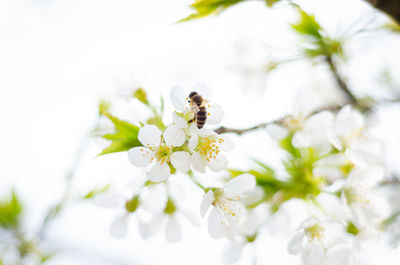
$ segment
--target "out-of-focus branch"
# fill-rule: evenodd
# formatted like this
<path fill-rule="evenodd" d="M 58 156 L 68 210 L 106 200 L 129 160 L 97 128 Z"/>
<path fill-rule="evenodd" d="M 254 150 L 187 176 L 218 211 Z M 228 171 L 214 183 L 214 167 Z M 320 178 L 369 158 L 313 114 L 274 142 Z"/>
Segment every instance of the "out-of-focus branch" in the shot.
<path fill-rule="evenodd" d="M 57 217 L 64 207 L 67 202 L 68 202 L 71 195 L 72 184 L 73 178 L 79 165 L 82 156 L 84 152 L 87 148 L 89 141 L 90 134 L 87 134 L 84 138 L 74 158 L 74 160 L 65 177 L 65 183 L 66 187 L 63 195 L 59 202 L 50 208 L 44 218 L 41 226 L 39 232 L 39 238 L 43 238 L 48 225 L 53 219 Z"/>
<path fill-rule="evenodd" d="M 358 104 L 358 100 L 350 90 L 348 86 L 344 80 L 339 73 L 336 65 L 333 60 L 332 56 L 326 56 L 325 59 L 326 63 L 328 64 L 331 71 L 340 89 L 345 93 L 349 100 L 351 104 Z"/>
<path fill-rule="evenodd" d="M 285 118 L 286 117 L 284 117 L 279 119 L 266 122 L 260 123 L 254 126 L 248 128 L 240 129 L 231 128 L 223 126 L 219 127 L 220 128 L 215 129 L 215 132 L 219 134 L 226 133 L 233 133 L 239 135 L 240 135 L 251 132 L 255 130 L 262 129 L 272 124 L 282 124 Z M 312 112 L 310 115 L 318 113 L 324 111 L 335 111 L 339 110 L 342 106 L 330 106 L 328 107 L 320 108 Z"/>
<path fill-rule="evenodd" d="M 371 5 L 387 14 L 393 18 L 399 25 L 400 23 L 400 0 L 367 0 Z"/>

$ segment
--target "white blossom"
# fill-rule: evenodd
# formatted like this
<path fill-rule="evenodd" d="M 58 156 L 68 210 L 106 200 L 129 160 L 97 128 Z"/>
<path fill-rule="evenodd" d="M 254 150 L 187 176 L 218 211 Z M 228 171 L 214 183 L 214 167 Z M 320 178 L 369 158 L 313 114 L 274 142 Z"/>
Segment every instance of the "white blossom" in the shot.
<path fill-rule="evenodd" d="M 303 265 L 353 265 L 352 244 L 351 238 L 344 232 L 344 228 L 341 224 L 335 223 L 321 222 L 313 217 L 304 221 L 292 237 L 288 244 L 288 252 L 293 255 L 297 255 L 300 254 Z"/>
<path fill-rule="evenodd" d="M 192 163 L 194 169 L 202 173 L 206 173 L 206 168 L 207 166 L 213 171 L 217 172 L 223 170 L 227 167 L 228 163 L 227 158 L 221 153 L 234 149 L 234 144 L 228 137 L 224 136 L 220 136 L 213 131 L 205 129 L 198 130 L 195 126 L 190 126 L 194 129 L 194 133 L 190 138 L 188 143 L 189 149 L 192 153 L 191 159 Z"/>
<path fill-rule="evenodd" d="M 245 220 L 246 210 L 241 201 L 245 192 L 254 189 L 255 185 L 255 179 L 253 175 L 247 174 L 242 174 L 227 182 L 222 188 L 214 190 L 209 190 L 205 195 L 200 206 L 200 212 L 203 217 L 212 205 L 212 209 L 208 218 L 208 230 L 210 235 L 214 238 L 219 238 L 223 236 L 231 237 L 237 232 L 240 224 Z"/>
<path fill-rule="evenodd" d="M 350 173 L 344 186 L 343 197 L 348 209 L 351 220 L 358 229 L 364 231 L 369 230 L 368 235 L 374 227 L 379 226 L 382 221 L 389 216 L 390 212 L 389 202 L 383 197 L 378 194 L 376 187 L 379 182 L 383 180 L 384 173 L 382 168 L 378 167 L 367 167 L 363 168 L 355 167 Z"/>
<path fill-rule="evenodd" d="M 131 148 L 128 152 L 128 156 L 131 163 L 139 167 L 146 167 L 152 164 L 152 166 L 148 173 L 149 179 L 154 182 L 159 182 L 164 181 L 170 176 L 170 171 L 169 162 L 178 170 L 182 172 L 187 172 L 190 168 L 191 161 L 190 154 L 184 151 L 173 151 L 174 147 L 178 147 L 184 144 L 186 140 L 186 134 L 181 128 L 175 125 L 170 125 L 163 134 L 155 125 L 147 125 L 139 129 L 138 139 L 144 146 Z"/>
<path fill-rule="evenodd" d="M 328 131 L 329 139 L 333 146 L 340 151 L 344 151 L 349 159 L 355 164 L 366 165 L 373 163 L 377 164 L 380 161 L 381 147 L 380 143 L 370 138 L 367 132 L 366 123 L 362 114 L 348 105 L 346 105 L 337 114 L 334 124 Z"/>

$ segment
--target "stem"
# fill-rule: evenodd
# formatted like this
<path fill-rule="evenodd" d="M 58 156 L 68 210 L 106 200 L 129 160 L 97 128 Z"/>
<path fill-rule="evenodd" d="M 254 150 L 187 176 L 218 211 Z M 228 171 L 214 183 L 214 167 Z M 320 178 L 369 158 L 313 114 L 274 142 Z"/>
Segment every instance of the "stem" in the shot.
<path fill-rule="evenodd" d="M 331 56 L 328 56 L 324 58 L 327 64 L 328 64 L 331 71 L 338 85 L 348 98 L 351 104 L 354 104 L 359 105 L 359 103 L 357 99 L 352 92 L 351 92 L 346 83 L 340 75 L 337 69 L 337 67 L 333 60 Z"/>
<path fill-rule="evenodd" d="M 72 188 L 72 184 L 73 178 L 79 166 L 80 161 L 82 156 L 88 145 L 90 137 L 90 133 L 84 137 L 83 141 L 78 150 L 75 156 L 75 158 L 70 168 L 65 176 L 66 188 L 62 197 L 60 201 L 50 208 L 45 216 L 42 224 L 38 234 L 39 238 L 43 238 L 48 225 L 53 219 L 57 217 L 64 207 L 69 200 L 71 194 Z"/>

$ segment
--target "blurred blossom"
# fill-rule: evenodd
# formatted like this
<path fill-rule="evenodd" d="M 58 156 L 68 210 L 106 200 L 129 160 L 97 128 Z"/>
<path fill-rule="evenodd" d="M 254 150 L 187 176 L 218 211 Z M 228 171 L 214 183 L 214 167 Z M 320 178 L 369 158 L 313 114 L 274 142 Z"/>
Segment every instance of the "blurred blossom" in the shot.
<path fill-rule="evenodd" d="M 337 223 L 322 222 L 314 218 L 309 218 L 302 222 L 302 223 L 288 244 L 288 250 L 290 254 L 296 255 L 300 254 L 303 265 L 349 265 L 353 264 L 352 245 L 352 239 L 344 232 L 344 228 L 341 224 Z"/>
<path fill-rule="evenodd" d="M 210 235 L 214 238 L 219 238 L 223 236 L 232 237 L 238 232 L 239 226 L 246 218 L 246 209 L 241 201 L 245 192 L 252 190 L 255 186 L 255 179 L 253 175 L 247 174 L 242 174 L 225 183 L 223 187 L 215 190 L 210 190 L 205 194 L 200 206 L 200 212 L 203 217 L 212 205 L 212 209 L 208 218 L 208 230 Z"/>

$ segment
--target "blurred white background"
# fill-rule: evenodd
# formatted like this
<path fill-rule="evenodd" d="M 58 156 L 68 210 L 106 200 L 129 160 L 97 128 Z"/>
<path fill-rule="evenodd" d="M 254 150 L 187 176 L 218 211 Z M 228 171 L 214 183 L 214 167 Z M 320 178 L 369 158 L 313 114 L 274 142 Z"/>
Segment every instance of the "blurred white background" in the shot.
<path fill-rule="evenodd" d="M 111 182 L 123 183 L 139 174 L 129 163 L 125 153 L 95 157 L 102 150 L 97 142 L 85 137 L 96 123 L 99 99 L 114 96 L 119 93 L 114 81 L 134 77 L 149 93 L 150 99 L 157 102 L 160 92 L 168 101 L 169 89 L 175 85 L 191 86 L 200 80 L 214 88 L 214 100 L 224 108 L 226 116 L 222 124 L 234 127 L 244 127 L 279 117 L 290 110 L 295 90 L 306 89 L 317 92 L 324 101 L 343 102 L 343 96 L 335 90 L 335 84 L 325 67 L 301 60 L 283 65 L 266 76 L 259 68 L 270 59 L 292 59 L 297 53 L 296 39 L 288 23 L 296 21 L 296 13 L 284 3 L 270 9 L 261 1 L 250 1 L 231 8 L 219 16 L 186 23 L 174 23 L 191 13 L 186 0 L 1 0 L 0 6 L 0 138 L 2 143 L 0 150 L 0 195 L 14 187 L 27 205 L 28 212 L 24 218 L 28 232 L 37 229 L 47 209 L 63 196 L 65 176 L 83 142 L 88 144 L 73 181 L 74 192 L 78 194 Z M 210 239 L 203 221 L 201 229 L 185 226 L 183 241 L 177 244 L 167 244 L 162 233 L 147 241 L 140 240 L 134 221 L 127 239 L 119 240 L 109 237 L 108 226 L 117 212 L 98 208 L 89 202 L 70 205 L 47 231 L 47 247 L 65 250 L 49 261 L 48 265 L 77 264 L 222 264 L 221 255 L 228 241 Z M 350 56 L 342 71 L 348 75 L 352 89 L 360 95 L 378 87 L 376 76 L 382 68 L 400 69 L 400 37 L 382 33 L 372 33 L 355 38 L 345 46 Z M 299 206 L 293 201 L 277 216 L 259 239 L 254 249 L 246 248 L 240 264 L 249 264 L 257 253 L 260 264 L 299 264 L 298 257 L 287 255 L 286 242 L 304 214 Z M 299 2 L 304 9 L 314 13 L 323 26 L 334 35 L 358 29 L 366 25 L 370 20 L 378 26 L 384 19 L 361 0 L 305 0 Z M 237 152 L 230 157 L 236 167 L 246 167 L 249 156 L 261 157 L 263 161 L 279 161 L 274 152 L 272 143 L 262 131 L 237 139 Z M 398 264 L 400 253 L 380 245 L 361 251 L 357 258 L 360 264 Z M 137 119 L 141 114 L 124 105 L 118 111 L 127 118 Z M 387 153 L 399 158 L 399 139 L 392 136 L 394 145 Z M 193 192 L 192 211 L 197 213 L 200 194 Z M 400 135 L 400 129 L 388 121 L 387 127 L 393 135 Z M 400 170 L 398 163 L 389 164 L 393 170 Z"/>

